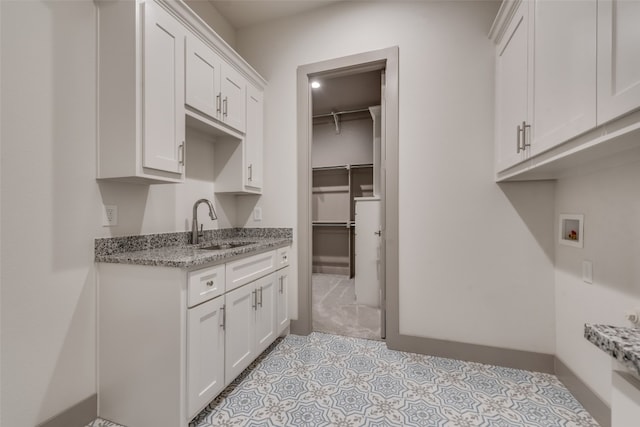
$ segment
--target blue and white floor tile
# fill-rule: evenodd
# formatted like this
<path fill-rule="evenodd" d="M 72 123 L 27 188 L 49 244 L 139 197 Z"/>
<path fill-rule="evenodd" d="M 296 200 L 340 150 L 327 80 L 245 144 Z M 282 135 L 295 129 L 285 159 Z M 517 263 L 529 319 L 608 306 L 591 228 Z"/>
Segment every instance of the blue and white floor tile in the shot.
<path fill-rule="evenodd" d="M 315 333 L 306 337 L 290 335 L 276 345 L 233 383 L 191 423 L 189 427 L 230 426 L 328 426 L 351 427 L 363 426 L 530 427 L 597 427 L 597 423 L 553 375 L 388 350 L 383 342 Z"/>

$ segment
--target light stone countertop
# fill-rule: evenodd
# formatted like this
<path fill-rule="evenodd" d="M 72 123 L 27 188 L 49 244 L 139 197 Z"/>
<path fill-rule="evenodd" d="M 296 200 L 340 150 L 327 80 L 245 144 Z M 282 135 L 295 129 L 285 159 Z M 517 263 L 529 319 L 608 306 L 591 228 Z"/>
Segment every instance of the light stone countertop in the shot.
<path fill-rule="evenodd" d="M 596 324 L 585 324 L 584 335 L 586 339 L 618 361 L 635 372 L 636 374 L 640 374 L 640 329 Z"/>
<path fill-rule="evenodd" d="M 117 263 L 184 268 L 194 267 L 225 262 L 241 256 L 246 256 L 289 245 L 292 243 L 292 229 L 224 229 L 222 230 L 207 230 L 204 237 L 198 245 L 188 244 L 190 233 L 167 233 L 137 236 L 127 236 L 110 238 L 96 239 L 95 244 L 95 262 Z M 246 245 L 228 249 L 206 250 L 200 249 L 213 244 L 230 243 L 243 243 L 250 242 Z"/>

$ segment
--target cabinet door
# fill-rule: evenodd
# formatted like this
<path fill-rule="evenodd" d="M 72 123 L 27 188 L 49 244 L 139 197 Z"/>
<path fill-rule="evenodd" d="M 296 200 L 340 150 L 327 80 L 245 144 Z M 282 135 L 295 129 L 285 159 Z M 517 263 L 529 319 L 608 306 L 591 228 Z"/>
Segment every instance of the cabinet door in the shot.
<path fill-rule="evenodd" d="M 531 155 L 539 154 L 596 126 L 596 0 L 581 0 L 579 1 L 533 1 L 535 30 L 534 43 L 534 71 L 533 124 L 531 128 Z"/>
<path fill-rule="evenodd" d="M 636 1 L 614 0 L 598 0 L 598 7 L 598 99 L 597 118 L 598 124 L 603 124 L 640 106 L 640 2 Z"/>
<path fill-rule="evenodd" d="M 238 376 L 253 360 L 256 354 L 255 347 L 255 327 L 256 295 L 254 282 L 229 292 L 225 295 L 226 323 L 225 358 L 225 377 L 227 380 L 227 384 L 234 378 Z"/>
<path fill-rule="evenodd" d="M 184 60 L 185 30 L 178 21 L 154 1 L 146 1 L 144 5 L 144 28 L 143 117 L 143 167 L 182 174 L 184 165 L 185 116 L 184 107 Z"/>
<path fill-rule="evenodd" d="M 526 159 L 526 150 L 518 150 L 519 135 L 517 131 L 522 122 L 528 120 L 528 93 L 529 71 L 528 62 L 529 2 L 525 1 L 521 3 L 511 21 L 497 50 L 496 67 L 496 132 L 495 159 L 497 172 L 504 170 Z"/>
<path fill-rule="evenodd" d="M 277 337 L 276 300 L 276 292 L 277 288 L 276 283 L 276 272 L 259 279 L 255 283 L 257 294 L 256 327 L 256 356 L 265 350 Z"/>
<path fill-rule="evenodd" d="M 194 35 L 188 35 L 186 43 L 186 104 L 199 111 L 213 118 L 219 118 L 221 112 L 220 75 L 221 60 L 217 54 L 208 46 Z"/>
<path fill-rule="evenodd" d="M 187 405 L 189 418 L 194 416 L 224 388 L 224 352 L 225 336 L 223 320 L 224 297 L 221 296 L 188 310 L 187 320 Z"/>
<path fill-rule="evenodd" d="M 290 322 L 288 302 L 288 293 L 290 274 L 290 267 L 288 266 L 277 271 L 277 279 L 276 283 L 278 287 L 277 294 L 277 335 L 279 335 L 286 329 Z"/>
<path fill-rule="evenodd" d="M 263 143 L 263 135 L 264 131 L 263 126 L 264 121 L 263 114 L 263 92 L 247 84 L 246 103 L 246 115 L 247 117 L 245 143 L 245 186 L 257 189 L 262 189 L 262 183 Z"/>
<path fill-rule="evenodd" d="M 380 212 L 380 200 L 364 200 L 355 202 L 356 223 L 355 234 L 355 290 L 357 303 L 375 307 L 380 307 L 380 244 L 381 236 L 377 234 L 381 231 Z"/>
<path fill-rule="evenodd" d="M 224 123 L 241 132 L 245 132 L 246 116 L 245 100 L 246 88 L 246 80 L 234 69 L 229 65 L 223 62 L 221 80 L 222 104 L 222 119 Z"/>

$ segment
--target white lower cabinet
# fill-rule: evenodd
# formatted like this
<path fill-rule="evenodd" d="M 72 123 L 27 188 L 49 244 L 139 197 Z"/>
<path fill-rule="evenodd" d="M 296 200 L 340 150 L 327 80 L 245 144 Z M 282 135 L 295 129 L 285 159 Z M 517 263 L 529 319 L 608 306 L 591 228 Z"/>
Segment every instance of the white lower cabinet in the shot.
<path fill-rule="evenodd" d="M 225 296 L 220 296 L 212 300 L 192 308 L 188 309 L 187 323 L 187 413 L 189 418 L 193 417 L 225 388 L 224 352 L 225 348 L 225 320 L 224 316 Z"/>
<path fill-rule="evenodd" d="M 282 256 L 282 248 L 243 258 L 228 263 L 191 271 L 167 267 L 101 263 L 98 267 L 98 384 L 99 416 L 123 425 L 142 427 L 170 426 L 187 427 L 190 420 L 210 402 L 288 327 L 289 319 L 280 319 L 283 286 L 278 278 L 288 274 L 288 265 L 275 272 L 276 255 Z M 286 278 L 284 298 L 286 305 Z"/>
<path fill-rule="evenodd" d="M 225 354 L 225 370 L 231 380 L 241 373 L 249 364 L 273 342 L 277 336 L 276 331 L 276 311 L 275 288 L 276 276 L 274 272 L 266 276 L 232 291 L 226 294 L 226 301 L 228 325 Z"/>
<path fill-rule="evenodd" d="M 290 284 L 290 267 L 287 266 L 277 271 L 276 283 L 278 287 L 277 294 L 277 334 L 279 335 L 286 330 L 290 323 L 290 318 L 288 301 L 289 295 L 288 291 Z"/>

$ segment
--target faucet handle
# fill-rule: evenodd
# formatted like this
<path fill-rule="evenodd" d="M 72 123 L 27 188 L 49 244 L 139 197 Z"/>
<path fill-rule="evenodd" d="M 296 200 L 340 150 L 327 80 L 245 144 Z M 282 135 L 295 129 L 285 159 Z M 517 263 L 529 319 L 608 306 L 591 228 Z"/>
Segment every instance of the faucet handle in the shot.
<path fill-rule="evenodd" d="M 204 235 L 203 228 L 203 224 L 200 224 L 200 231 L 198 235 L 199 237 L 203 237 Z"/>

